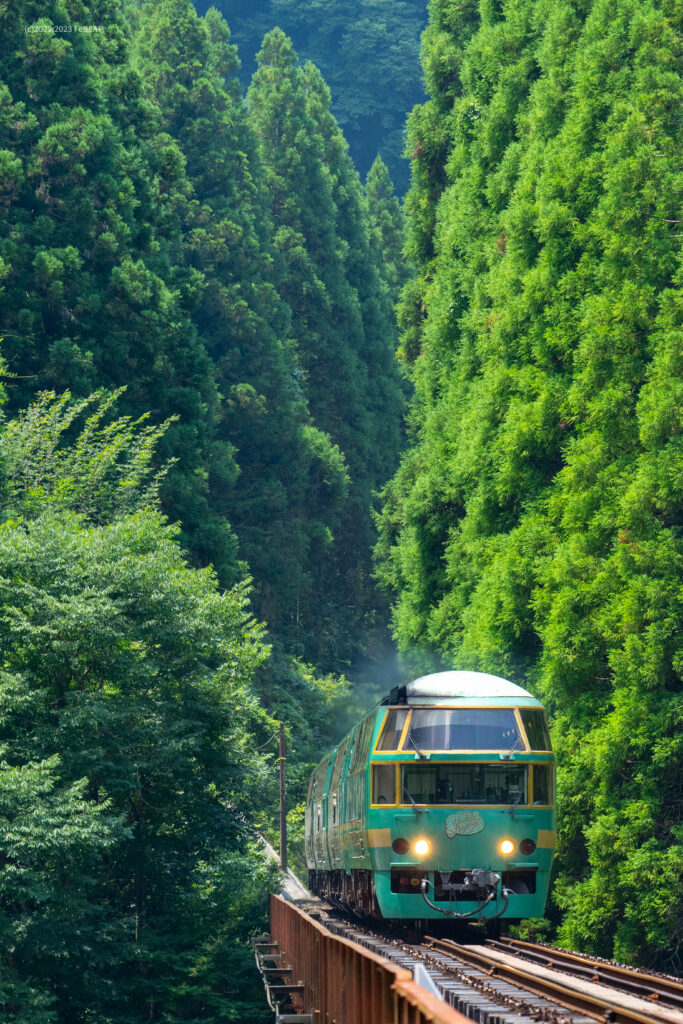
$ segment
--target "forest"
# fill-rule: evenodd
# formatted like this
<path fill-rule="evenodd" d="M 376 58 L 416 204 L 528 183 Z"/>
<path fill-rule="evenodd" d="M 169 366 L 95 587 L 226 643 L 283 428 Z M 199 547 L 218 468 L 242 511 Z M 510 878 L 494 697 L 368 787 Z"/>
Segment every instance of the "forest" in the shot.
<path fill-rule="evenodd" d="M 277 722 L 288 727 L 291 864 L 301 872 L 302 806 L 310 768 L 397 675 L 449 666 L 490 671 L 528 686 L 548 706 L 558 764 L 559 845 L 548 917 L 521 928 L 564 945 L 668 971 L 680 971 L 683 936 L 683 444 L 681 6 L 674 0 L 434 0 L 327 0 L 280 0 L 197 2 L 186 0 L 8 0 L 2 6 L 0 117 L 0 1019 L 7 1024 L 270 1022 L 248 940 L 265 927 L 268 894 L 279 882 L 258 838 L 276 836 Z"/>
<path fill-rule="evenodd" d="M 425 97 L 419 58 L 420 35 L 427 24 L 427 0 L 281 0 L 194 0 L 197 11 L 203 15 L 211 7 L 216 7 L 228 22 L 241 59 L 240 79 L 246 89 L 256 67 L 256 57 L 265 34 L 277 25 L 291 38 L 300 58 L 311 61 L 319 68 L 332 92 L 332 111 L 348 142 L 350 154 L 361 175 L 365 176 L 378 154 L 386 164 L 398 193 L 403 196 L 411 179 L 408 161 L 404 159 L 406 113 Z"/>
<path fill-rule="evenodd" d="M 349 705 L 348 673 L 388 651 L 387 602 L 374 589 L 372 559 L 378 491 L 398 465 L 405 383 L 395 357 L 397 330 L 393 309 L 404 280 L 402 213 L 385 164 L 377 157 L 362 183 L 330 106 L 330 91 L 315 65 L 301 62 L 281 29 L 266 34 L 246 97 L 237 77 L 239 63 L 226 21 L 214 9 L 201 19 L 187 0 L 137 3 L 22 2 L 3 11 L 0 141 L 0 316 L 3 416 L 0 437 L 0 587 L 2 670 L 0 710 L 1 924 L 0 1018 L 5 1022 L 268 1020 L 247 936 L 264 925 L 268 890 L 276 884 L 259 848 L 257 829 L 270 835 L 277 793 L 276 719 L 286 721 L 294 752 L 289 774 L 293 842 L 301 828 L 300 805 L 309 772 Z"/>
<path fill-rule="evenodd" d="M 377 553 L 380 576 L 392 596 L 392 627 L 401 648 L 426 664 L 436 655 L 449 665 L 496 672 L 530 687 L 549 708 L 558 767 L 558 844 L 554 888 L 545 932 L 572 948 L 680 972 L 683 935 L 683 636 L 681 632 L 683 548 L 683 369 L 681 233 L 683 195 L 681 41 L 683 10 L 668 0 L 510 0 L 506 4 L 432 0 L 422 51 L 429 101 L 413 110 L 408 126 L 413 182 L 406 201 L 409 257 L 418 271 L 402 291 L 400 352 L 414 388 L 409 411 L 409 444 L 384 496 Z"/>

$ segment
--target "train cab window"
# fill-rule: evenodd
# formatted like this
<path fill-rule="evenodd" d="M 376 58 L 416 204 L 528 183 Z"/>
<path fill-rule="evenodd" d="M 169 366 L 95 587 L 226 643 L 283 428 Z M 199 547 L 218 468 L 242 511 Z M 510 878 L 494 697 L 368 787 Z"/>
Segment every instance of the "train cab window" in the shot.
<path fill-rule="evenodd" d="M 502 750 L 525 749 L 513 708 L 464 708 L 450 709 L 440 708 L 436 709 L 413 709 L 410 725 L 402 749 L 437 750 Z"/>
<path fill-rule="evenodd" d="M 520 712 L 531 750 L 548 751 L 552 749 L 545 713 L 542 709 L 532 709 L 522 708 Z"/>
<path fill-rule="evenodd" d="M 387 714 L 382 732 L 377 745 L 377 750 L 397 750 L 399 747 L 401 736 L 405 723 L 408 712 L 408 709 L 390 709 Z"/>
<path fill-rule="evenodd" d="M 402 765 L 401 782 L 401 803 L 432 804 L 455 804 L 526 805 L 528 801 L 528 770 L 526 765 L 510 765 L 467 763 L 447 763 L 439 764 L 433 762 L 429 764 Z"/>
<path fill-rule="evenodd" d="M 533 800 L 535 805 L 551 805 L 553 802 L 553 770 L 551 765 L 543 765 L 535 764 L 533 771 Z"/>
<path fill-rule="evenodd" d="M 395 766 L 394 762 L 389 764 L 375 764 L 372 768 L 372 800 L 373 804 L 387 804 L 392 805 L 396 803 Z"/>

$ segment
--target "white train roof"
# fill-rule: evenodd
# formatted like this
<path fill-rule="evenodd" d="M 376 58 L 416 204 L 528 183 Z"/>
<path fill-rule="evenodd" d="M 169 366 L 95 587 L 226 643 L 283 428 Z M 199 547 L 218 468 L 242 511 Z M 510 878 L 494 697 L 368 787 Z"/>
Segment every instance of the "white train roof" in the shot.
<path fill-rule="evenodd" d="M 541 706 L 540 701 L 524 688 L 500 677 L 481 672 L 452 670 L 422 676 L 395 689 L 383 703 L 404 703 L 408 704 L 466 702 L 482 700 L 487 703 L 491 701 Z"/>

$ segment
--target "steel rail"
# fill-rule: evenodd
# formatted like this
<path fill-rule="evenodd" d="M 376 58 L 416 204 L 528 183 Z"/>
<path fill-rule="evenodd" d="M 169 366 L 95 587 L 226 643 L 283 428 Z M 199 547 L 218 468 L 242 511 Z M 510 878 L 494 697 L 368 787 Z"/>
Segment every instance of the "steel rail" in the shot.
<path fill-rule="evenodd" d="M 575 1013 L 581 1013 L 599 1020 L 608 1020 L 614 1024 L 651 1024 L 672 1018 L 655 1012 L 647 1014 L 623 1006 L 607 998 L 578 990 L 566 984 L 528 973 L 524 968 L 524 961 L 520 958 L 520 966 L 508 964 L 450 940 L 424 936 L 425 949 L 431 948 L 478 969 L 489 976 L 498 976 L 523 990 L 548 999 Z"/>
<path fill-rule="evenodd" d="M 579 974 L 591 981 L 620 989 L 650 1000 L 659 1000 L 664 1001 L 677 1008 L 683 1009 L 683 982 L 622 966 L 595 960 L 575 952 L 506 937 L 493 940 L 487 940 L 486 945 L 515 955 L 524 957 L 550 968 L 568 969 L 574 974 Z"/>

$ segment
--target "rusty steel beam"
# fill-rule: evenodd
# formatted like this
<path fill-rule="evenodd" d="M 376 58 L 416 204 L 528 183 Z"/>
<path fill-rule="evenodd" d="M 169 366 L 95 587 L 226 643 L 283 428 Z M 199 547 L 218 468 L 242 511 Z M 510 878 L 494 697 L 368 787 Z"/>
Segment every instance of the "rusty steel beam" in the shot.
<path fill-rule="evenodd" d="M 293 980 L 303 986 L 303 995 L 293 994 L 297 1012 L 315 1014 L 315 1020 L 323 1024 L 446 1024 L 471 1024 L 470 1020 L 413 982 L 411 972 L 349 940 L 333 934 L 307 914 L 279 896 L 271 895 L 271 936 L 285 954 L 292 969 Z"/>

